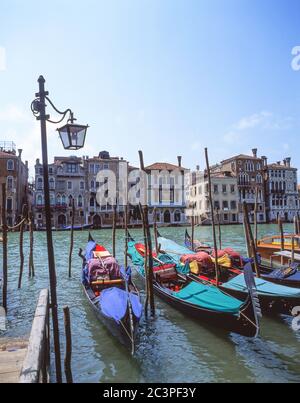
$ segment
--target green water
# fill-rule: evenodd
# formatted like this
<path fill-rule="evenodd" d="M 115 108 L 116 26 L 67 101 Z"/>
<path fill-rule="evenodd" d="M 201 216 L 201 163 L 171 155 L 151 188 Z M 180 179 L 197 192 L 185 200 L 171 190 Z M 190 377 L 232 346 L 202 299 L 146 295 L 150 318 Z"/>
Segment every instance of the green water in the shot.
<path fill-rule="evenodd" d="M 71 307 L 73 344 L 73 374 L 75 382 L 209 382 L 300 382 L 300 330 L 297 334 L 291 327 L 291 319 L 282 317 L 275 320 L 267 318 L 263 318 L 261 335 L 257 340 L 251 340 L 197 323 L 156 298 L 157 313 L 156 318 L 147 322 L 142 320 L 139 335 L 139 342 L 136 355 L 132 357 L 107 331 L 96 319 L 83 294 L 80 283 L 81 260 L 77 255 L 78 247 L 84 247 L 88 237 L 88 232 L 76 232 L 73 262 L 73 279 L 68 279 L 68 265 L 69 233 L 57 232 L 54 236 L 54 240 L 58 281 L 58 292 L 60 319 L 62 319 L 62 306 L 67 305 Z M 17 291 L 17 283 L 19 268 L 19 234 L 9 234 L 9 298 L 8 331 L 0 336 L 24 336 L 29 334 L 39 290 L 48 286 L 46 238 L 45 233 L 35 233 L 35 259 L 36 277 L 32 280 L 28 280 L 28 234 L 25 235 L 25 250 L 26 262 L 22 289 Z M 245 254 L 243 228 L 239 226 L 222 227 L 223 246 L 231 246 Z M 159 230 L 163 235 L 179 242 L 183 242 L 185 228 L 167 228 Z M 111 230 L 92 231 L 95 239 L 111 248 Z M 211 242 L 211 228 L 196 228 L 196 238 Z M 123 231 L 118 231 L 118 256 L 121 262 L 123 258 L 124 236 Z M 260 236 L 277 233 L 277 226 L 259 226 Z M 132 234 L 137 240 L 141 238 L 141 231 L 133 229 Z M 61 338 L 64 345 L 63 325 L 61 321 Z M 137 279 L 137 284 L 142 288 L 143 284 Z M 285 230 L 292 231 L 288 225 Z"/>

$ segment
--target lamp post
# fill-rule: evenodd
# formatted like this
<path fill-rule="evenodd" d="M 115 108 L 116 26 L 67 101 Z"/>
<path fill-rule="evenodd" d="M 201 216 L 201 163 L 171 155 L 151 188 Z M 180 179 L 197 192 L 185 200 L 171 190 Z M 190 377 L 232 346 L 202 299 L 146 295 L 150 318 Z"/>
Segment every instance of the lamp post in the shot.
<path fill-rule="evenodd" d="M 75 119 L 70 108 L 63 112 L 59 111 L 48 97 L 49 93 L 45 89 L 45 79 L 41 75 L 38 80 L 39 86 L 39 91 L 36 95 L 36 99 L 32 102 L 31 109 L 37 120 L 40 121 L 41 131 L 42 156 L 43 164 L 44 196 L 45 202 L 46 230 L 47 236 L 48 262 L 50 286 L 51 304 L 53 328 L 54 345 L 56 372 L 56 377 L 57 383 L 62 383 L 61 359 L 59 333 L 57 295 L 57 285 L 52 234 L 51 212 L 50 199 L 49 182 L 48 161 L 47 138 L 47 122 L 57 124 L 63 121 L 69 113 L 70 118 L 65 126 L 58 130 L 65 149 L 77 150 L 84 146 L 86 132 L 88 127 L 74 124 Z M 52 106 L 56 113 L 63 116 L 58 122 L 50 120 L 50 115 L 46 115 L 46 101 Z"/>

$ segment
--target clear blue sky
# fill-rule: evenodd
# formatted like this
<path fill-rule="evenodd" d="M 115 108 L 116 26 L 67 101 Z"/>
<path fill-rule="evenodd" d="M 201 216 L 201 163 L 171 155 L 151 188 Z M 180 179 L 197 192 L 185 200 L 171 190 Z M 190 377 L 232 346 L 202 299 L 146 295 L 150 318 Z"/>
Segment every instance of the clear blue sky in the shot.
<path fill-rule="evenodd" d="M 2 0 L 0 19 L 0 46 L 6 49 L 6 70 L 0 72 L 0 139 L 13 140 L 24 149 L 24 156 L 32 163 L 40 154 L 39 132 L 29 108 L 37 88 L 37 78 L 41 73 L 45 76 L 50 95 L 59 108 L 72 107 L 79 121 L 90 125 L 86 148 L 78 154 L 95 155 L 101 150 L 108 150 L 111 154 L 125 157 L 135 165 L 138 160 L 138 150 L 143 149 L 146 163 L 161 161 L 175 162 L 178 154 L 183 154 L 183 164 L 189 168 L 204 164 L 203 150 L 206 145 L 209 149 L 211 164 L 239 152 L 247 152 L 257 146 L 260 155 L 268 155 L 272 162 L 291 156 L 294 164 L 300 169 L 299 137 L 300 127 L 300 73 L 291 68 L 293 46 L 300 45 L 300 0 L 100 0 L 55 0 L 39 2 L 30 0 Z M 65 154 L 53 127 L 49 127 L 49 156 Z"/>

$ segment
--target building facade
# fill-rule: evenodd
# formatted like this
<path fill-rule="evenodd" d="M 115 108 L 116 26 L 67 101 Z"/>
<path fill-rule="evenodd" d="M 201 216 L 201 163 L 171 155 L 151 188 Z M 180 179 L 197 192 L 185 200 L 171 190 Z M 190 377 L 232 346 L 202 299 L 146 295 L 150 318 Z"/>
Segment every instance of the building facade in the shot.
<path fill-rule="evenodd" d="M 48 165 L 49 179 L 50 199 L 52 219 L 52 226 L 56 228 L 62 228 L 71 224 L 72 221 L 73 199 L 75 207 L 75 218 L 74 216 L 75 225 L 83 225 L 85 222 L 86 196 L 85 179 L 85 173 L 81 158 L 72 156 L 70 157 L 55 157 L 54 163 Z M 38 158 L 35 167 L 35 195 L 34 199 L 35 205 L 35 224 L 37 228 L 43 228 L 45 225 L 43 167 Z"/>
<path fill-rule="evenodd" d="M 155 163 L 144 168 L 148 175 L 148 195 L 149 217 L 149 221 L 151 224 L 155 220 L 154 213 L 156 211 L 156 220 L 159 225 L 183 225 L 187 223 L 186 210 L 186 189 L 185 176 L 189 171 L 181 166 L 181 157 L 178 157 L 178 165 L 167 163 Z"/>
<path fill-rule="evenodd" d="M 243 221 L 243 203 L 246 202 L 248 209 L 250 218 L 252 222 L 254 221 L 255 207 L 256 199 L 258 208 L 257 217 L 257 222 L 262 223 L 266 222 L 266 202 L 265 197 L 266 181 L 264 167 L 264 157 L 259 158 L 257 154 L 257 149 L 253 149 L 252 152 L 253 152 L 252 156 L 244 155 L 242 154 L 228 159 L 221 162 L 219 166 L 212 171 L 217 172 L 228 172 L 237 178 L 238 194 L 239 199 L 238 202 L 238 219 L 241 224 Z"/>
<path fill-rule="evenodd" d="M 0 142 L 0 176 L 1 184 L 6 183 L 6 200 L 7 222 L 9 226 L 15 225 L 19 220 L 22 213 L 23 205 L 30 203 L 28 189 L 28 161 L 22 162 L 22 149 L 16 150 L 16 145 L 12 142 Z M 2 187 L 1 185 L 0 194 L 0 204 L 2 204 Z"/>
<path fill-rule="evenodd" d="M 109 153 L 104 151 L 99 153 L 99 155 L 91 158 L 85 155 L 81 158 L 73 156 L 67 157 L 54 157 L 54 163 L 48 165 L 49 175 L 50 199 L 52 215 L 52 226 L 56 228 L 63 228 L 71 225 L 72 221 L 73 199 L 75 208 L 74 226 L 92 225 L 95 228 L 108 227 L 112 225 L 113 217 L 113 199 L 109 198 L 109 190 L 103 193 L 108 196 L 107 200 L 98 201 L 97 192 L 100 186 L 106 186 L 110 178 L 111 172 L 116 177 L 116 197 L 118 225 L 122 225 L 124 208 L 122 200 L 119 200 L 119 190 L 122 185 L 121 176 L 125 177 L 127 182 L 127 162 L 117 157 L 110 157 Z M 45 227 L 44 200 L 43 167 L 38 159 L 35 166 L 35 192 L 34 196 L 35 214 L 35 223 L 36 227 L 41 229 Z M 121 170 L 125 168 L 125 173 Z"/>
<path fill-rule="evenodd" d="M 285 158 L 282 163 L 279 161 L 273 164 L 267 164 L 265 158 L 265 170 L 268 178 L 266 190 L 267 210 L 267 218 L 269 222 L 273 222 L 277 220 L 279 215 L 285 222 L 293 222 L 294 217 L 299 213 L 300 206 L 298 190 L 297 169 L 291 166 L 291 158 Z"/>
<path fill-rule="evenodd" d="M 239 221 L 239 212 L 238 208 L 239 198 L 237 178 L 230 173 L 215 172 L 211 176 L 211 183 L 215 221 L 219 220 L 221 224 L 237 224 Z M 209 198 L 209 186 L 207 173 L 197 170 L 191 174 L 191 183 L 189 196 L 189 200 L 192 210 L 190 210 L 190 214 L 194 214 L 195 224 L 211 224 L 211 208 Z"/>

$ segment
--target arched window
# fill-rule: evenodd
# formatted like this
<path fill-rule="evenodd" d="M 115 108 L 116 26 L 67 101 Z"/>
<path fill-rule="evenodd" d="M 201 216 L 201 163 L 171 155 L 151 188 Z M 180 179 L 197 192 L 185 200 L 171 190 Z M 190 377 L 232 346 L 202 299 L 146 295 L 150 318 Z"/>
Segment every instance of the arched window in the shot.
<path fill-rule="evenodd" d="M 58 194 L 56 198 L 56 201 L 57 205 L 61 205 L 62 203 L 62 199 L 60 194 Z"/>
<path fill-rule="evenodd" d="M 256 179 L 257 183 L 262 183 L 262 175 L 261 174 L 257 174 L 257 175 Z"/>
<path fill-rule="evenodd" d="M 83 199 L 81 195 L 79 195 L 78 198 L 78 207 L 83 207 Z"/>
<path fill-rule="evenodd" d="M 94 207 L 95 205 L 95 200 L 92 196 L 90 199 L 90 207 Z"/>
<path fill-rule="evenodd" d="M 50 190 L 54 190 L 55 188 L 55 183 L 54 178 L 50 178 L 49 181 L 49 186 Z"/>
<path fill-rule="evenodd" d="M 69 207 L 72 207 L 73 200 L 73 196 L 71 195 L 70 194 L 68 198 L 69 202 Z"/>
<path fill-rule="evenodd" d="M 42 178 L 38 178 L 37 181 L 37 190 L 42 190 L 43 188 L 43 179 Z"/>
<path fill-rule="evenodd" d="M 37 197 L 36 202 L 38 206 L 41 206 L 43 203 L 43 199 L 41 195 L 37 195 Z"/>
<path fill-rule="evenodd" d="M 91 188 L 92 190 L 95 189 L 95 182 L 93 179 L 91 182 Z"/>
<path fill-rule="evenodd" d="M 11 160 L 11 159 L 7 161 L 7 170 L 10 171 L 14 170 L 14 160 Z"/>
<path fill-rule="evenodd" d="M 66 203 L 66 195 L 62 195 L 61 200 L 62 205 L 64 205 L 65 207 Z"/>
<path fill-rule="evenodd" d="M 11 191 L 12 189 L 13 191 L 13 177 L 9 176 L 7 178 L 7 190 Z"/>
<path fill-rule="evenodd" d="M 50 194 L 50 202 L 51 206 L 54 206 L 55 204 L 55 195 L 54 194 Z"/>
<path fill-rule="evenodd" d="M 180 222 L 181 220 L 181 212 L 178 210 L 176 210 L 174 216 L 174 221 L 176 222 Z"/>

